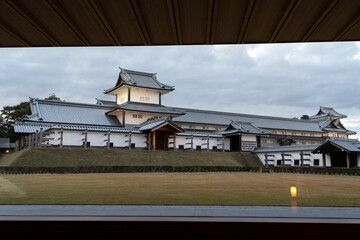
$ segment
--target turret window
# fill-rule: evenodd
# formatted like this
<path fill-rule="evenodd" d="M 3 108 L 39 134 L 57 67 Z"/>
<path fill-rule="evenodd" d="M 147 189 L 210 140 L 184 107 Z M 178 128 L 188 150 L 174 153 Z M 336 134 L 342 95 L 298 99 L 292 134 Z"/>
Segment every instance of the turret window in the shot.
<path fill-rule="evenodd" d="M 141 114 L 133 114 L 133 118 L 138 118 L 142 119 L 143 117 L 143 115 Z"/>
<path fill-rule="evenodd" d="M 140 99 L 140 101 L 145 102 L 150 102 L 150 97 L 145 97 L 141 96 Z"/>

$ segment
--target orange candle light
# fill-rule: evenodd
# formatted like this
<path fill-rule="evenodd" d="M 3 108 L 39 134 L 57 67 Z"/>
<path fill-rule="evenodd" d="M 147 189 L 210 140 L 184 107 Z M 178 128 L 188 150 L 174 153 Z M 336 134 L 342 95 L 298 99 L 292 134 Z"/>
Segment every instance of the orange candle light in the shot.
<path fill-rule="evenodd" d="M 290 187 L 290 189 L 291 197 L 295 198 L 297 195 L 297 191 L 296 187 Z"/>

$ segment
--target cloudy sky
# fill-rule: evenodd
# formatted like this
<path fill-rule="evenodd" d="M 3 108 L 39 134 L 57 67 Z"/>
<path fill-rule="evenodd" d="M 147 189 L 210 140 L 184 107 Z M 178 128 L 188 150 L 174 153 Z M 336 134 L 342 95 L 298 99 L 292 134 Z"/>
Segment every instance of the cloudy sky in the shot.
<path fill-rule="evenodd" d="M 164 83 L 175 86 L 177 90 L 163 97 L 163 105 L 255 114 L 288 117 L 299 117 L 304 114 L 312 115 L 316 113 L 320 105 L 333 107 L 339 112 L 350 116 L 343 122 L 346 127 L 359 133 L 356 137 L 360 137 L 360 42 L 337 43 L 277 44 L 199 46 L 121 47 L 78 48 L 0 48 L 0 107 L 16 104 L 31 97 L 44 98 L 54 93 L 63 100 L 88 103 L 95 103 L 95 98 L 114 99 L 103 94 L 103 90 L 111 87 L 116 83 L 119 67 L 148 72 L 156 72 L 159 80 Z"/>

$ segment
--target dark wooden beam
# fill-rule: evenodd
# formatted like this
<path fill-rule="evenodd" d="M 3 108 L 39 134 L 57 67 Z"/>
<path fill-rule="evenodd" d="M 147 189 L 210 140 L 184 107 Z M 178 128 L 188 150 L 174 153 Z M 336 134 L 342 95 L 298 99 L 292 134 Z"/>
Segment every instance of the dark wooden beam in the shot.
<path fill-rule="evenodd" d="M 2 30 L 8 35 L 21 45 L 21 46 L 26 47 L 30 47 L 31 45 L 25 40 L 13 31 L 8 27 L 3 24 L 3 21 L 0 21 L 0 29 Z"/>
<path fill-rule="evenodd" d="M 131 14 L 135 17 L 138 28 L 139 29 L 142 36 L 145 41 L 144 44 L 147 45 L 152 45 L 151 40 L 148 33 L 146 26 L 143 19 L 139 8 L 135 0 L 129 0 L 127 1 L 126 1 Z"/>
<path fill-rule="evenodd" d="M 31 16 L 24 11 L 19 5 L 14 2 L 16 1 L 9 1 L 7 0 L 3 2 L 21 17 L 33 26 L 36 31 L 54 46 L 61 46 L 61 44 L 49 33 L 45 30 L 43 26 L 40 26 L 39 22 L 32 16 Z"/>
<path fill-rule="evenodd" d="M 338 4 L 339 0 L 333 0 L 321 14 L 319 17 L 312 26 L 305 34 L 301 40 L 301 42 L 307 42 L 311 36 L 312 34 L 319 26 L 328 15 L 336 6 Z"/>
<path fill-rule="evenodd" d="M 211 27 L 210 40 L 210 44 L 214 44 L 215 39 L 216 25 L 218 17 L 218 10 L 219 0 L 214 0 L 213 7 L 212 23 Z"/>
<path fill-rule="evenodd" d="M 269 42 L 273 43 L 277 42 L 277 41 L 279 37 L 283 31 L 289 19 L 291 19 L 293 13 L 301 0 L 291 0 L 281 19 L 275 29 L 272 35 L 269 40 Z"/>
<path fill-rule="evenodd" d="M 343 28 L 343 30 L 336 36 L 338 37 L 335 37 L 334 41 L 339 41 L 346 37 L 360 22 L 360 16 L 359 16 L 349 24 Z"/>
<path fill-rule="evenodd" d="M 251 18 L 253 10 L 255 6 L 256 0 L 249 0 L 246 12 L 244 16 L 244 17 L 240 31 L 238 37 L 237 43 L 239 44 L 244 42 L 244 38 L 246 34 L 246 32 L 250 18 Z"/>
<path fill-rule="evenodd" d="M 209 44 L 210 42 L 211 36 L 212 24 L 213 10 L 214 0 L 208 0 L 208 8 L 207 21 L 206 38 L 206 44 Z"/>
<path fill-rule="evenodd" d="M 180 45 L 183 44 L 182 37 L 181 24 L 179 10 L 178 4 L 178 0 L 173 0 L 173 6 L 174 10 L 175 20 L 177 31 L 178 41 Z"/>
<path fill-rule="evenodd" d="M 121 43 L 114 31 L 112 26 L 110 25 L 105 16 L 94 0 L 90 0 L 88 1 L 84 1 L 87 2 L 88 6 L 92 13 L 98 21 L 100 25 L 107 34 L 110 39 L 111 39 L 114 46 L 121 46 Z"/>
<path fill-rule="evenodd" d="M 175 17 L 173 4 L 172 0 L 167 0 L 167 4 L 169 13 L 170 22 L 173 35 L 174 41 L 174 43 L 178 45 L 179 44 L 179 40 L 176 25 L 176 21 Z"/>
<path fill-rule="evenodd" d="M 80 31 L 78 28 L 72 21 L 64 12 L 55 2 L 54 0 L 47 0 L 43 2 L 45 2 L 47 3 L 49 7 L 53 12 L 68 28 L 73 35 L 85 46 L 91 46 L 91 44 Z"/>

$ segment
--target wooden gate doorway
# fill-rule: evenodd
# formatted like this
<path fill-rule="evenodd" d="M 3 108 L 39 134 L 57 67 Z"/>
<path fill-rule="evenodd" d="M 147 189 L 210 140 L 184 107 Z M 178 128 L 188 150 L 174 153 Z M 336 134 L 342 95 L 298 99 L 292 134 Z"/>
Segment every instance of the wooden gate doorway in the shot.
<path fill-rule="evenodd" d="M 170 132 L 166 131 L 155 131 L 155 150 L 165 150 L 165 151 L 169 150 L 169 140 Z"/>
<path fill-rule="evenodd" d="M 240 151 L 241 145 L 241 135 L 234 135 L 230 136 L 230 151 L 238 151 L 236 152 Z"/>
<path fill-rule="evenodd" d="M 185 131 L 175 123 L 169 117 L 167 118 L 154 121 L 150 121 L 142 127 L 144 132 L 147 132 L 147 148 L 150 150 L 161 150 L 165 151 L 170 150 L 176 150 L 176 133 L 182 133 Z"/>

